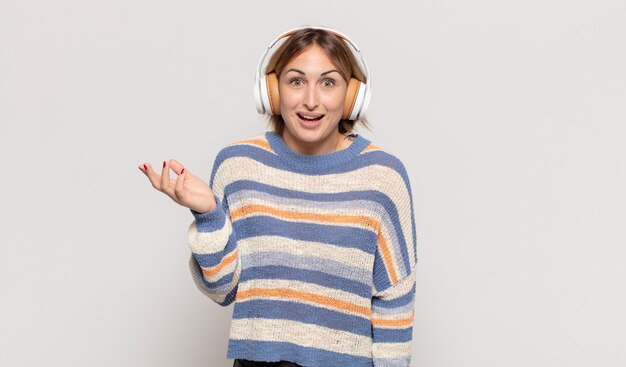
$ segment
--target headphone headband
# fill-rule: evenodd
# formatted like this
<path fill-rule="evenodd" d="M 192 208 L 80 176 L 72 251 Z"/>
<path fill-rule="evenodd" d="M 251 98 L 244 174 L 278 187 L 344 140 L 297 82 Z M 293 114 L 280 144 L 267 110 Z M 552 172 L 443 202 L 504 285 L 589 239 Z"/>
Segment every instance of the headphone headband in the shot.
<path fill-rule="evenodd" d="M 296 32 L 303 29 L 315 29 L 324 30 L 329 32 L 337 36 L 347 42 L 350 43 L 357 52 L 360 52 L 359 48 L 357 47 L 355 43 L 351 40 L 344 34 L 338 31 L 329 28 L 318 26 L 306 26 L 304 27 L 300 27 L 294 28 L 285 32 L 277 37 L 268 47 L 269 48 L 273 47 L 275 43 L 281 39 L 291 35 Z"/>
<path fill-rule="evenodd" d="M 271 94 L 270 90 L 275 89 L 274 94 L 277 94 L 277 86 L 271 85 L 273 81 L 267 81 L 263 71 L 264 62 L 267 56 L 276 43 L 282 39 L 290 36 L 297 31 L 304 29 L 318 29 L 327 31 L 340 38 L 350 45 L 360 60 L 362 65 L 366 80 L 365 83 L 360 82 L 353 94 L 354 99 L 351 103 L 353 107 L 349 109 L 349 116 L 345 116 L 351 120 L 356 120 L 364 117 L 368 107 L 370 98 L 370 87 L 371 83 L 369 71 L 366 60 L 362 55 L 360 50 L 352 40 L 342 33 L 329 28 L 317 26 L 305 26 L 291 29 L 281 34 L 271 42 L 263 54 L 258 64 L 255 80 L 254 91 L 257 110 L 260 114 L 276 114 L 276 108 L 272 108 L 273 104 L 271 98 Z"/>

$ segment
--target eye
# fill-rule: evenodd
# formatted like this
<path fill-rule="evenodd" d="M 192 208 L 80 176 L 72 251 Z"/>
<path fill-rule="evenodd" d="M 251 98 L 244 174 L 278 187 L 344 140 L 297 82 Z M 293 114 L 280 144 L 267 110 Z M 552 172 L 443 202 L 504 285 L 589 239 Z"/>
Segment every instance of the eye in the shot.
<path fill-rule="evenodd" d="M 322 83 L 323 85 L 327 87 L 331 87 L 335 85 L 335 81 L 332 79 L 325 79 Z"/>
<path fill-rule="evenodd" d="M 293 86 L 301 86 L 303 83 L 302 79 L 293 77 L 289 80 L 289 84 Z"/>

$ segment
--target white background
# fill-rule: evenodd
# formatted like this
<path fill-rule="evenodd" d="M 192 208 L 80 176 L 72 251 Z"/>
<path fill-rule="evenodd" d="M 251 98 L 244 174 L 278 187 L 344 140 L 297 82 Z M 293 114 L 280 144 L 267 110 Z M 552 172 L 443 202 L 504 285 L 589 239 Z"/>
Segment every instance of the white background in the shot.
<path fill-rule="evenodd" d="M 624 265 L 626 238 L 626 70 L 626 4 L 623 0 L 581 1 L 420 1 L 416 2 L 312 1 L 213 2 L 209 1 L 70 1 L 0 0 L 0 226 L 0 366 L 233 366 L 225 357 L 232 307 L 222 308 L 196 290 L 187 268 L 186 229 L 193 219 L 189 211 L 154 189 L 137 167 L 146 160 L 159 169 L 164 159 L 176 159 L 207 181 L 215 154 L 223 145 L 267 130 L 267 125 L 255 111 L 252 89 L 255 68 L 264 49 L 276 35 L 293 27 L 315 23 L 346 33 L 362 49 L 372 71 L 372 100 L 369 117 L 374 131 L 357 131 L 399 157 L 409 172 L 414 198 L 419 255 L 412 367 L 626 366 L 626 294 Z"/>

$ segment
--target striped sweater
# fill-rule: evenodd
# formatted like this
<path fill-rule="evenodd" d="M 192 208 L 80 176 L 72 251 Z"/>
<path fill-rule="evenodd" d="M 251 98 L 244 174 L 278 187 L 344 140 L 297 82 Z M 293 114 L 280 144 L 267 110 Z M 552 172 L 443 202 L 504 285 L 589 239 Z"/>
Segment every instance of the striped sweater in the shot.
<path fill-rule="evenodd" d="M 189 263 L 192 276 L 198 288 L 219 305 L 226 306 L 235 302 L 226 357 L 262 361 L 286 360 L 308 367 L 410 366 L 415 290 L 416 238 L 412 196 L 407 171 L 399 159 L 357 134 L 352 143 L 343 150 L 316 156 L 301 155 L 290 149 L 275 131 L 267 131 L 252 137 L 226 145 L 216 155 L 209 182 L 218 205 L 212 211 L 201 213 L 191 210 L 195 219 L 189 227 L 187 240 L 192 252 Z"/>

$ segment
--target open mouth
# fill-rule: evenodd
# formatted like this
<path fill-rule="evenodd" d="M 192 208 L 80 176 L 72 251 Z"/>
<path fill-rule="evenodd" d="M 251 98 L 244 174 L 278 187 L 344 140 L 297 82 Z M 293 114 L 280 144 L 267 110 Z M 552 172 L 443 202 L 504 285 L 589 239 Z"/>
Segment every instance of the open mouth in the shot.
<path fill-rule="evenodd" d="M 297 116 L 302 120 L 309 122 L 313 122 L 321 120 L 324 116 L 325 115 L 304 115 L 300 113 L 297 113 Z"/>

